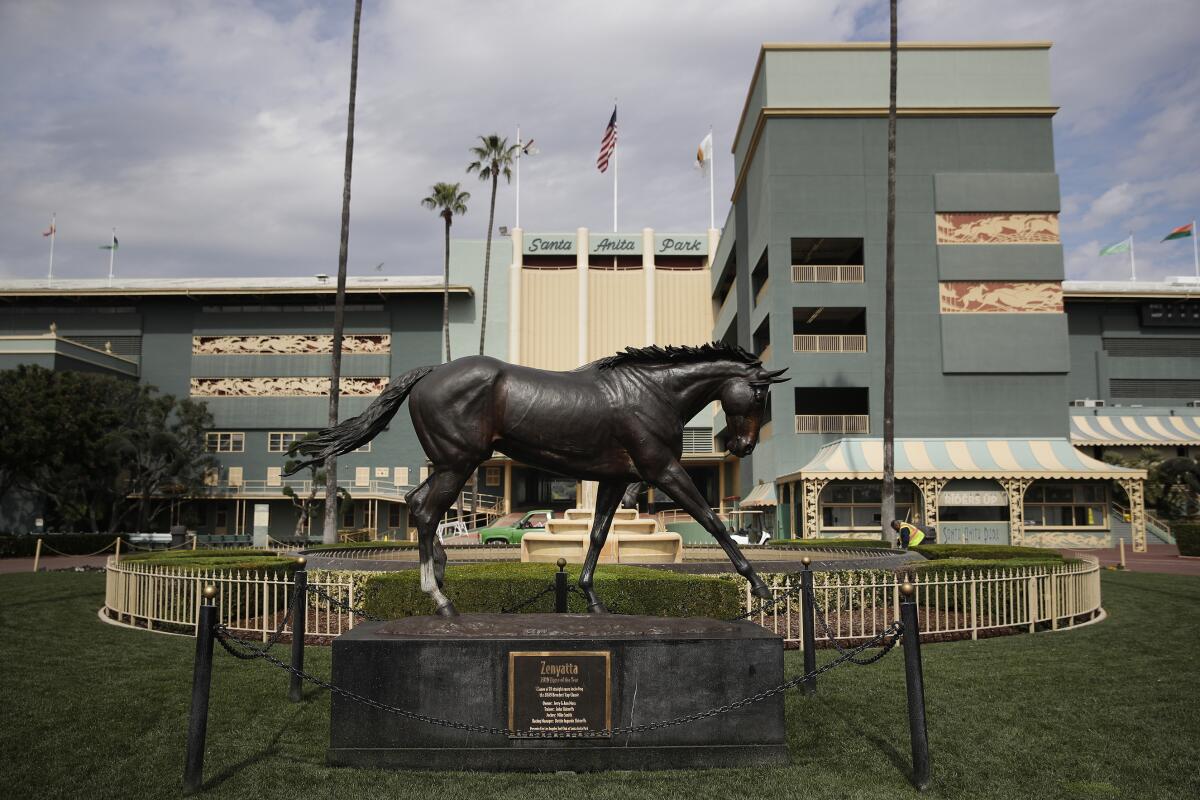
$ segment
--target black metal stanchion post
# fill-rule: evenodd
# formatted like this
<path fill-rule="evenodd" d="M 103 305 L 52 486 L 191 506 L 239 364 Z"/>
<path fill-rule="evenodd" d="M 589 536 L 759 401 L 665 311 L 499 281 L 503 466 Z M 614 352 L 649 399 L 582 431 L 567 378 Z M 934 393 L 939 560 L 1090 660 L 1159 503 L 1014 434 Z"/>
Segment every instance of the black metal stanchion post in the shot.
<path fill-rule="evenodd" d="M 815 615 L 813 591 L 813 574 L 811 570 L 811 559 L 807 556 L 802 559 L 803 569 L 801 573 L 802 601 L 801 615 L 804 670 L 806 674 L 811 674 L 816 668 L 816 658 Z M 811 677 L 802 682 L 803 691 L 810 695 L 816 692 L 816 677 Z"/>
<path fill-rule="evenodd" d="M 183 785 L 185 795 L 200 791 L 203 781 L 203 768 L 212 668 L 213 644 L 217 622 L 217 609 L 212 601 L 216 593 L 214 586 L 206 586 L 203 590 L 204 601 L 198 611 L 195 658 Z"/>
<path fill-rule="evenodd" d="M 292 702 L 301 702 L 303 681 L 299 673 L 304 669 L 304 642 L 306 631 L 307 601 L 307 582 L 306 559 L 301 556 L 298 560 L 298 568 L 294 576 L 291 616 L 292 633 L 291 664 L 294 670 L 290 680 L 289 697 Z"/>
<path fill-rule="evenodd" d="M 560 557 L 557 561 L 558 572 L 555 575 L 555 613 L 566 613 L 568 609 L 568 586 L 567 575 L 565 572 L 566 560 Z"/>
<path fill-rule="evenodd" d="M 913 764 L 913 783 L 918 790 L 926 790 L 930 783 L 930 766 L 925 709 L 923 677 L 920 647 L 920 633 L 914 585 L 906 582 L 899 588 L 903 598 L 900 604 L 901 621 L 904 627 L 903 640 L 910 733 Z"/>

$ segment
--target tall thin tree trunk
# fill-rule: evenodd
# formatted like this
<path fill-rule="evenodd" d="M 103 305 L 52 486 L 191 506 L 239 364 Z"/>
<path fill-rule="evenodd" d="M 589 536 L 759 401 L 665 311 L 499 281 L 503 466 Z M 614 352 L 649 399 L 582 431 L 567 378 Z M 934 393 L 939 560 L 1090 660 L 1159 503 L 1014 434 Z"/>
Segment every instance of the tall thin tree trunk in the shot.
<path fill-rule="evenodd" d="M 359 38 L 362 0 L 356 0 L 352 39 L 352 49 L 344 172 L 337 288 L 335 302 L 329 393 L 329 426 L 335 426 L 338 422 L 338 413 L 347 270 L 353 147 Z M 324 468 L 326 472 L 326 498 L 324 520 L 323 543 L 336 543 L 338 522 L 337 507 L 337 469 L 336 456 L 325 460 Z"/>
<path fill-rule="evenodd" d="M 445 362 L 450 362 L 451 356 L 449 330 L 449 285 L 450 263 L 450 235 L 451 219 L 448 212 L 444 212 L 445 230 L 444 269 L 443 300 L 443 331 L 445 358 Z"/>
<path fill-rule="evenodd" d="M 491 199 L 485 250 L 485 270 L 483 278 L 483 289 L 480 334 L 479 354 L 484 356 L 488 302 L 488 294 L 490 270 L 490 255 L 494 222 L 494 211 L 497 193 L 498 179 L 495 168 L 497 166 L 493 163 Z"/>
<path fill-rule="evenodd" d="M 890 53 L 889 84 L 887 204 L 885 272 L 885 362 L 883 410 L 883 481 L 881 515 L 882 535 L 885 541 L 892 539 L 891 522 L 895 517 L 894 409 L 895 349 L 895 248 L 896 182 L 897 72 L 897 0 L 890 0 Z"/>

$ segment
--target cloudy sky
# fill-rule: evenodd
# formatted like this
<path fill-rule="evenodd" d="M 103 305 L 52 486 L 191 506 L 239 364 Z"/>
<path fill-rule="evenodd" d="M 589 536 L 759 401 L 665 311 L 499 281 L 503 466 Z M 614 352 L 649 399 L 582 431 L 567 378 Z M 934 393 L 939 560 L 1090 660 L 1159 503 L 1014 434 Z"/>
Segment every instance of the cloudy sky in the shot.
<path fill-rule="evenodd" d="M 146 0 L 0 2 L 0 276 L 34 278 L 45 276 L 48 242 L 39 235 L 57 211 L 56 276 L 104 277 L 108 255 L 97 249 L 117 226 L 119 275 L 308 275 L 336 270 L 353 0 L 196 0 L 180 4 Z M 526 229 L 551 230 L 611 226 L 611 183 L 594 169 L 597 146 L 615 98 L 620 98 L 622 229 L 700 230 L 707 225 L 707 188 L 690 161 L 710 124 L 717 140 L 717 224 L 724 218 L 732 181 L 729 146 L 761 41 L 885 40 L 886 1 L 620 1 L 390 2 L 366 0 L 361 39 L 350 249 L 350 273 L 436 273 L 441 264 L 441 221 L 418 204 L 435 181 L 462 181 L 475 197 L 454 235 L 482 239 L 487 219 L 487 187 L 464 173 L 473 136 L 494 131 L 514 137 L 518 123 L 541 151 L 522 170 L 522 221 Z M 1051 39 L 1056 151 L 1063 195 L 1062 225 L 1069 278 L 1128 278 L 1128 260 L 1095 257 L 1099 248 L 1135 232 L 1139 278 L 1192 273 L 1190 241 L 1158 242 L 1168 231 L 1200 214 L 1200 20 L 1193 0 L 901 0 L 901 40 Z M 513 194 L 502 188 L 496 224 L 512 224 Z"/>

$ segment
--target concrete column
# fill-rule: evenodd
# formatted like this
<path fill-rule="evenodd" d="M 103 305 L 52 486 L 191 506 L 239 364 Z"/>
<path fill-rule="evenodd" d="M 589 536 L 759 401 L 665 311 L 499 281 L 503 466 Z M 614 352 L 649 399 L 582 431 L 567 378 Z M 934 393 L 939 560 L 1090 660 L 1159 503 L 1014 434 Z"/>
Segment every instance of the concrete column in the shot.
<path fill-rule="evenodd" d="M 523 264 L 523 230 L 515 227 L 511 232 L 513 259 L 510 268 L 509 293 L 509 327 L 508 358 L 510 362 L 517 364 L 523 364 L 520 336 L 521 326 L 521 296 L 522 288 L 521 284 Z"/>
<path fill-rule="evenodd" d="M 588 286 L 589 280 L 588 255 L 589 247 L 589 235 L 588 228 L 577 228 L 577 257 L 578 293 L 578 366 L 588 362 L 588 336 L 589 314 Z"/>
<path fill-rule="evenodd" d="M 652 228 L 644 228 L 642 233 L 643 243 L 643 261 L 645 305 L 645 344 L 648 346 L 656 343 L 656 285 L 654 251 L 654 233 Z"/>
<path fill-rule="evenodd" d="M 712 262 L 719 244 L 721 230 L 711 227 L 708 231 L 708 252 L 706 261 L 708 268 L 712 269 Z"/>

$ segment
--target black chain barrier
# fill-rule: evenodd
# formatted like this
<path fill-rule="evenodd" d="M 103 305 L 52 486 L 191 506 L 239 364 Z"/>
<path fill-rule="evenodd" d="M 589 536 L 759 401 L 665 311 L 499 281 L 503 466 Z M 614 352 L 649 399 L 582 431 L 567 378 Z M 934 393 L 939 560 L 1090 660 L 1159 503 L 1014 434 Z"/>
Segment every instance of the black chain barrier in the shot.
<path fill-rule="evenodd" d="M 266 650 L 236 636 L 224 625 L 218 625 L 215 631 L 215 638 L 227 652 L 242 660 L 261 659 L 323 689 L 378 710 L 423 723 L 470 732 L 514 737 L 555 739 L 572 738 L 592 738 L 643 733 L 693 722 L 737 710 L 769 698 L 819 676 L 851 660 L 859 654 L 892 636 L 893 642 L 899 639 L 904 629 L 900 622 L 894 622 L 889 627 L 861 645 L 847 651 L 835 659 L 809 672 L 751 696 L 719 706 L 666 720 L 599 731 L 555 732 L 535 732 L 515 731 L 502 727 L 478 725 L 429 716 L 390 705 L 342 688 L 275 658 Z"/>
<path fill-rule="evenodd" d="M 254 653 L 248 654 L 231 650 L 217 637 L 219 641 L 231 655 L 246 660 L 252 660 L 265 656 L 272 647 L 281 639 L 283 632 L 290 622 L 293 615 L 293 611 L 289 603 L 289 608 L 276 629 L 269 637 L 265 645 L 261 647 L 246 640 L 238 639 L 244 646 Z M 226 628 L 223 624 L 219 627 Z"/>

